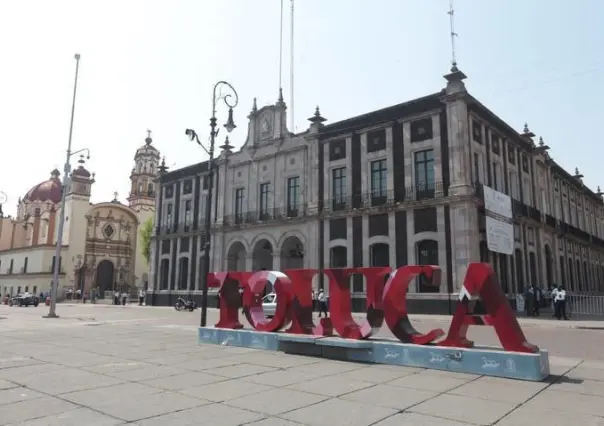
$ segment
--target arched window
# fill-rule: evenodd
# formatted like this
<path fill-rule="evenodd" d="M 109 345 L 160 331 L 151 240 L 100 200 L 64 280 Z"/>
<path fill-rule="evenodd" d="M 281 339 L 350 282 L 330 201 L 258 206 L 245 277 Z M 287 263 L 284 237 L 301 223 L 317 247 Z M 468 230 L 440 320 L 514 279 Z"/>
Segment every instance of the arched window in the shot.
<path fill-rule="evenodd" d="M 517 289 L 518 294 L 524 294 L 525 285 L 524 280 L 524 259 L 522 251 L 523 250 L 517 249 L 515 251 L 515 258 Z"/>
<path fill-rule="evenodd" d="M 331 268 L 344 268 L 348 266 L 347 253 L 347 248 L 343 246 L 337 246 L 331 248 L 330 253 L 330 264 Z"/>
<path fill-rule="evenodd" d="M 162 290 L 166 290 L 168 289 L 169 277 L 169 260 L 167 259 L 162 259 L 161 261 L 160 272 L 160 289 Z"/>
<path fill-rule="evenodd" d="M 189 260 L 186 256 L 179 259 L 179 269 L 178 290 L 184 290 L 188 289 L 189 267 Z"/>
<path fill-rule="evenodd" d="M 422 240 L 416 244 L 417 258 L 417 263 L 420 265 L 439 265 L 438 252 L 438 245 L 437 241 L 431 240 Z M 422 275 L 419 279 L 418 291 L 424 293 L 437 293 L 440 289 L 436 286 L 429 285 L 427 279 Z"/>
<path fill-rule="evenodd" d="M 370 246 L 370 266 L 374 267 L 381 266 L 390 266 L 390 254 L 389 245 L 384 243 L 377 243 Z"/>

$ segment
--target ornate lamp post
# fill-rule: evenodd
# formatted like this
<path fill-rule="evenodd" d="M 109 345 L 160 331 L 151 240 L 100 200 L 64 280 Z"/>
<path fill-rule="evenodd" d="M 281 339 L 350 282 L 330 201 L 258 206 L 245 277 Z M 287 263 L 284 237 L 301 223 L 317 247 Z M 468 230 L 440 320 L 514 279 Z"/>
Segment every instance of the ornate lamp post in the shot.
<path fill-rule="evenodd" d="M 86 150 L 89 159 L 91 154 L 87 148 L 72 152 L 72 139 L 76 97 L 79 67 L 80 55 L 75 53 L 76 66 L 71 116 L 68 143 L 66 154 L 66 161 L 64 167 L 64 173 L 62 187 L 62 194 L 59 221 L 56 246 L 55 255 L 55 263 L 53 273 L 53 278 L 51 290 L 49 314 L 44 318 L 58 318 L 56 311 L 56 306 L 60 269 L 61 250 L 62 246 L 63 230 L 65 222 L 65 213 L 66 197 L 70 183 L 69 174 L 71 170 L 70 157 Z"/>
<path fill-rule="evenodd" d="M 212 207 L 213 185 L 214 159 L 215 139 L 218 134 L 216 114 L 216 108 L 218 101 L 223 100 L 228 108 L 228 118 L 224 126 L 229 133 L 236 128 L 233 118 L 233 109 L 238 105 L 238 94 L 232 85 L 225 81 L 220 81 L 215 84 L 213 89 L 212 110 L 212 116 L 210 120 L 210 145 L 208 149 L 201 143 L 196 132 L 192 129 L 187 129 L 185 133 L 191 140 L 196 142 L 209 155 L 208 167 L 209 171 L 208 184 L 208 192 L 204 228 L 205 240 L 204 249 L 203 266 L 201 280 L 202 288 L 201 318 L 200 323 L 202 327 L 206 326 L 207 318 L 208 292 L 208 282 L 207 280 L 210 269 L 211 215 Z M 224 87 L 229 91 L 225 93 L 217 90 Z"/>

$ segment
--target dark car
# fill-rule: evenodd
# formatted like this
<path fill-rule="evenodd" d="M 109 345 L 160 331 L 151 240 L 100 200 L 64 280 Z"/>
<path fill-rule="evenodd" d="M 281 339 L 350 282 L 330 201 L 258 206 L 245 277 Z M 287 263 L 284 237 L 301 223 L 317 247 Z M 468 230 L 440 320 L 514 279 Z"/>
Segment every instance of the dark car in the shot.
<path fill-rule="evenodd" d="M 39 303 L 39 299 L 37 296 L 27 293 L 22 293 L 24 294 L 19 294 L 9 300 L 9 306 L 24 306 L 26 307 L 30 305 L 37 307 Z"/>

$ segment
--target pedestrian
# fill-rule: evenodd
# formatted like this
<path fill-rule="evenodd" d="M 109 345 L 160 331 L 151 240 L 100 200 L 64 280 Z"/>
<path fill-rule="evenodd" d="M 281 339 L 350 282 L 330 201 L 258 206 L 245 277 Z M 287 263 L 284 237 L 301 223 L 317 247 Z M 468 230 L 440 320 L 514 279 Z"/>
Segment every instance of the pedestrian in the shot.
<path fill-rule="evenodd" d="M 540 309 L 543 297 L 542 289 L 534 285 L 532 285 L 533 303 L 533 316 L 539 316 L 540 314 Z"/>
<path fill-rule="evenodd" d="M 534 294 L 532 286 L 529 285 L 526 290 L 525 295 L 525 307 L 527 316 L 533 316 L 534 312 Z"/>
<path fill-rule="evenodd" d="M 552 317 L 556 317 L 556 297 L 559 290 L 558 291 L 558 286 L 554 283 L 553 287 L 550 292 L 550 301 L 552 309 Z"/>
<path fill-rule="evenodd" d="M 568 320 L 566 313 L 566 291 L 564 286 L 560 286 L 560 287 L 556 294 L 556 318 L 560 320 L 562 317 L 564 320 Z"/>
<path fill-rule="evenodd" d="M 128 295 L 126 292 L 123 292 L 121 296 L 122 296 L 122 306 L 125 306 L 127 301 Z"/>
<path fill-rule="evenodd" d="M 323 289 L 320 289 L 318 295 L 317 300 L 319 307 L 319 318 L 321 318 L 321 314 L 325 314 L 326 319 L 328 315 L 326 299 L 325 294 Z"/>
<path fill-rule="evenodd" d="M 114 295 L 114 305 L 120 305 L 120 294 L 117 290 Z"/>
<path fill-rule="evenodd" d="M 139 306 L 143 306 L 144 299 L 145 297 L 145 293 L 143 289 L 139 289 L 138 294 L 139 302 Z"/>

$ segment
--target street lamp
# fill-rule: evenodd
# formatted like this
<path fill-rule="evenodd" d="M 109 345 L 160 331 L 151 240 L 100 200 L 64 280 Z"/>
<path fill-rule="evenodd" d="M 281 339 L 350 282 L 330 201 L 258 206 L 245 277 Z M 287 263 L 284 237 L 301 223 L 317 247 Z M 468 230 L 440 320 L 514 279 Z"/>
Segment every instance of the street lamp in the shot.
<path fill-rule="evenodd" d="M 216 114 L 216 103 L 222 99 L 229 109 L 227 122 L 223 125 L 229 133 L 236 128 L 233 118 L 233 109 L 238 105 L 238 94 L 232 85 L 225 81 L 220 81 L 215 84 L 213 89 L 212 110 L 212 116 L 210 120 L 210 144 L 209 149 L 204 146 L 199 139 L 197 133 L 192 129 L 187 129 L 185 133 L 191 140 L 196 142 L 209 155 L 208 168 L 209 173 L 208 182 L 208 193 L 206 205 L 206 212 L 204 226 L 205 239 L 203 265 L 201 280 L 202 288 L 201 318 L 200 323 L 201 327 L 206 327 L 207 317 L 208 293 L 208 277 L 210 270 L 210 263 L 211 219 L 213 188 L 214 153 L 215 143 L 215 139 L 218 134 Z M 217 92 L 218 88 L 225 86 L 229 91 L 225 93 Z"/>
<path fill-rule="evenodd" d="M 56 306 L 60 268 L 61 250 L 62 246 L 63 230 L 65 222 L 65 213 L 66 197 L 69 183 L 69 174 L 71 170 L 70 157 L 83 151 L 87 151 L 89 159 L 90 155 L 88 149 L 83 149 L 72 153 L 71 149 L 76 97 L 78 77 L 79 68 L 80 54 L 75 54 L 76 65 L 74 85 L 70 124 L 67 149 L 66 154 L 66 161 L 64 167 L 64 172 L 62 186 L 62 194 L 59 221 L 55 254 L 55 261 L 54 266 L 50 300 L 50 307 L 48 315 L 44 318 L 58 318 L 56 311 Z"/>

